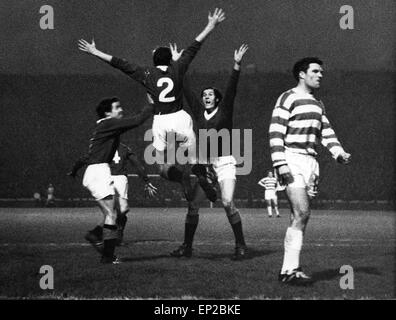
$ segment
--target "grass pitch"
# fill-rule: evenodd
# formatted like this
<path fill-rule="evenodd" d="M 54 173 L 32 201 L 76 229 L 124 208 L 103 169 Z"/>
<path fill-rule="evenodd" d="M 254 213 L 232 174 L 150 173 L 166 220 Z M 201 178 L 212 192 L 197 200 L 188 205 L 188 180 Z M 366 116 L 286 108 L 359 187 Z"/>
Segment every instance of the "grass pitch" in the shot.
<path fill-rule="evenodd" d="M 103 265 L 99 263 L 99 255 L 83 239 L 84 234 L 100 220 L 99 210 L 95 208 L 0 208 L 0 298 L 135 299 L 395 299 L 395 235 L 394 212 L 352 211 L 313 211 L 304 240 L 301 263 L 305 271 L 312 275 L 315 281 L 311 287 L 290 287 L 278 283 L 277 276 L 283 259 L 283 240 L 289 219 L 287 210 L 281 210 L 282 218 L 268 218 L 264 209 L 241 209 L 244 231 L 250 254 L 247 260 L 235 262 L 230 259 L 234 249 L 233 234 L 223 210 L 206 208 L 201 210 L 192 259 L 172 258 L 168 254 L 183 241 L 185 209 L 131 208 L 125 237 L 128 245 L 117 249 L 117 255 L 125 261 L 120 265 Z M 42 275 L 39 271 L 42 265 L 51 265 L 54 271 L 54 290 L 42 290 L 39 285 Z M 340 286 L 340 269 L 344 264 L 353 267 L 353 289 L 343 290 Z"/>

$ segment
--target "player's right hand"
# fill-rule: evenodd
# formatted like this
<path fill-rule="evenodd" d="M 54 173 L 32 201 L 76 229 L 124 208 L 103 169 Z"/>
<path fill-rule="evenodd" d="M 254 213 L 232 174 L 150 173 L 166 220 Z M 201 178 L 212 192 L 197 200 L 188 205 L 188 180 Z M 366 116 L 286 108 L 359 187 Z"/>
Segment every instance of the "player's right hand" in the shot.
<path fill-rule="evenodd" d="M 211 12 L 209 12 L 208 19 L 208 24 L 210 27 L 214 27 L 218 24 L 225 20 L 225 14 L 223 10 L 221 9 L 216 8 L 212 16 Z"/>
<path fill-rule="evenodd" d="M 148 181 L 145 185 L 144 189 L 146 194 L 147 194 L 149 198 L 154 197 L 157 193 L 157 188 L 149 182 Z"/>
<path fill-rule="evenodd" d="M 80 39 L 78 42 L 78 48 L 82 51 L 92 54 L 96 51 L 96 47 L 94 39 L 92 39 L 92 43 L 89 43 L 83 39 Z"/>
<path fill-rule="evenodd" d="M 238 64 L 240 64 L 242 59 L 244 55 L 248 49 L 248 45 L 244 44 L 243 43 L 239 49 L 234 51 L 234 61 Z"/>
<path fill-rule="evenodd" d="M 285 186 L 294 182 L 294 179 L 289 167 L 287 166 L 289 165 L 282 165 L 276 169 L 279 182 L 280 185 Z"/>
<path fill-rule="evenodd" d="M 341 163 L 342 164 L 349 164 L 351 160 L 351 154 L 344 152 L 340 154 L 337 158 L 337 162 Z"/>

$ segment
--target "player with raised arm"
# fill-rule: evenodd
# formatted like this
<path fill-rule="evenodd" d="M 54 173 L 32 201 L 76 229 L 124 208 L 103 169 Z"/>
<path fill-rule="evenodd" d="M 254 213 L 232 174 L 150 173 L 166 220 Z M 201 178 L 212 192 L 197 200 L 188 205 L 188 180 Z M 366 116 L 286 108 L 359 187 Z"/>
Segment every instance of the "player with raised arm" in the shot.
<path fill-rule="evenodd" d="M 176 134 L 176 141 L 181 141 L 179 146 L 188 150 L 189 155 L 195 155 L 196 140 L 192 120 L 189 114 L 183 110 L 183 78 L 190 64 L 199 50 L 203 42 L 219 23 L 225 20 L 225 15 L 222 9 L 216 8 L 213 14 L 209 12 L 207 25 L 194 41 L 183 53 L 178 61 L 172 61 L 172 55 L 169 47 L 160 47 L 154 50 L 153 55 L 154 67 L 141 66 L 105 53 L 97 49 L 94 41 L 89 43 L 83 39 L 79 40 L 79 49 L 99 58 L 113 66 L 144 86 L 154 102 L 154 118 L 152 127 L 153 137 L 153 145 L 159 159 L 165 159 L 165 151 L 168 146 L 167 139 L 167 134 Z M 161 176 L 169 180 L 181 183 L 187 199 L 191 196 L 191 185 L 189 175 L 189 170 L 182 171 L 173 164 L 159 164 Z M 201 174 L 200 165 L 196 163 L 191 170 L 197 175 L 198 179 L 208 198 L 212 201 L 216 201 L 216 192 Z M 190 158 L 189 163 L 195 163 L 196 159 Z"/>
<path fill-rule="evenodd" d="M 303 237 L 310 215 L 310 199 L 316 197 L 319 173 L 319 167 L 316 159 L 317 153 L 316 149 L 320 142 L 327 148 L 338 162 L 345 164 L 350 163 L 351 155 L 345 152 L 335 134 L 328 119 L 323 103 L 314 96 L 314 91 L 319 88 L 323 76 L 322 61 L 314 57 L 308 57 L 300 60 L 294 65 L 293 74 L 297 82 L 297 86 L 285 92 L 279 97 L 273 110 L 269 133 L 271 154 L 273 166 L 276 170 L 280 184 L 286 186 L 286 193 L 291 206 L 291 222 L 286 232 L 284 240 L 284 255 L 283 264 L 279 276 L 279 281 L 290 284 L 302 284 L 311 283 L 312 279 L 301 270 L 300 263 L 300 253 L 303 242 Z"/>
<path fill-rule="evenodd" d="M 237 90 L 242 58 L 248 49 L 247 45 L 243 44 L 239 49 L 234 51 L 234 65 L 227 86 L 224 96 L 224 98 L 219 90 L 213 87 L 206 87 L 201 92 L 201 96 L 197 97 L 191 90 L 189 85 L 185 85 L 184 93 L 191 110 L 198 129 L 212 130 L 212 136 L 215 135 L 213 140 L 209 136 L 206 142 L 207 152 L 206 162 L 209 164 L 202 174 L 206 175 L 206 170 L 212 173 L 212 177 L 217 180 L 220 188 L 222 203 L 235 237 L 235 249 L 232 260 L 241 260 L 246 257 L 246 245 L 243 233 L 241 217 L 238 210 L 235 206 L 233 199 L 236 183 L 236 161 L 231 152 L 232 140 L 229 141 L 230 145 L 223 146 L 224 141 L 219 131 L 228 131 L 231 139 L 231 131 L 233 128 L 233 118 L 234 102 Z M 188 210 L 185 221 L 184 243 L 170 254 L 175 257 L 191 257 L 193 240 L 199 220 L 199 204 L 204 199 L 202 190 L 199 184 L 196 184 L 194 190 L 194 197 L 188 204 Z M 176 52 L 172 53 L 176 59 L 178 55 L 176 45 L 171 49 Z M 215 149 L 216 155 L 210 153 L 212 149 Z M 211 147 L 212 141 L 215 145 Z"/>
<path fill-rule="evenodd" d="M 265 189 L 265 192 L 264 197 L 266 202 L 268 215 L 270 217 L 272 217 L 272 208 L 274 208 L 277 218 L 278 216 L 279 219 L 280 215 L 278 208 L 278 204 L 277 195 L 276 196 L 278 182 L 272 171 L 268 171 L 268 175 L 261 180 L 257 183 Z"/>
<path fill-rule="evenodd" d="M 129 184 L 128 183 L 128 164 L 130 164 L 137 169 L 139 177 L 143 180 L 145 184 L 144 189 L 148 196 L 151 197 L 155 196 L 157 192 L 157 188 L 152 184 L 148 176 L 145 168 L 137 156 L 127 145 L 120 143 L 110 164 L 110 168 L 115 190 L 115 209 L 117 212 L 117 220 L 116 218 L 118 235 L 116 245 L 118 246 L 123 243 L 124 230 L 127 222 L 127 213 L 129 212 L 128 195 Z M 84 238 L 88 241 L 97 249 L 101 250 L 103 243 L 103 229 L 104 219 L 92 230 L 89 231 Z M 68 175 L 72 177 L 76 176 L 79 169 L 86 165 L 89 157 L 87 155 L 76 161 Z"/>
<path fill-rule="evenodd" d="M 146 105 L 141 112 L 135 116 L 131 117 L 124 117 L 122 108 L 119 99 L 115 97 L 104 99 L 100 102 L 96 109 L 99 120 L 98 120 L 90 142 L 87 163 L 88 164 L 83 177 L 83 186 L 89 190 L 97 202 L 104 216 L 103 237 L 104 243 L 101 262 L 106 263 L 118 264 L 120 262 L 114 254 L 116 244 L 118 236 L 116 221 L 117 215 L 114 209 L 114 198 L 115 192 L 113 179 L 111 175 L 110 164 L 120 143 L 120 135 L 140 125 L 152 115 L 153 111 L 153 105 Z"/>

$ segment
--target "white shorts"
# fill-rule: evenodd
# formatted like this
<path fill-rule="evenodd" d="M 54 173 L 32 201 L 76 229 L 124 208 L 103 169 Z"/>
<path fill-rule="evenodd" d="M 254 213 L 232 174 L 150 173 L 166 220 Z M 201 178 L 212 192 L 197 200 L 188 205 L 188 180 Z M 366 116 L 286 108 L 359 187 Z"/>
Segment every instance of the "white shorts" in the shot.
<path fill-rule="evenodd" d="M 294 182 L 288 185 L 289 187 L 304 188 L 317 188 L 317 186 L 319 175 L 319 165 L 316 159 L 309 155 L 299 154 L 290 152 L 286 150 L 285 154 L 286 156 L 286 162 L 290 169 L 294 179 Z"/>
<path fill-rule="evenodd" d="M 276 191 L 274 190 L 265 190 L 265 200 L 277 200 L 277 198 Z"/>
<path fill-rule="evenodd" d="M 114 183 L 114 188 L 117 196 L 118 196 L 121 198 L 128 200 L 128 180 L 127 176 L 123 175 L 114 175 L 112 176 Z"/>
<path fill-rule="evenodd" d="M 176 135 L 174 142 L 178 142 L 180 146 L 186 148 L 191 147 L 195 147 L 196 143 L 196 138 L 195 134 L 193 130 L 193 121 L 190 115 L 184 110 L 181 110 L 174 113 L 167 114 L 161 115 L 154 115 L 152 127 L 153 139 L 153 147 L 159 151 L 163 151 L 174 144 L 172 141 L 167 141 L 167 133 L 172 133 Z"/>
<path fill-rule="evenodd" d="M 100 200 L 115 194 L 113 180 L 111 173 L 110 168 L 108 163 L 102 163 L 100 164 L 93 164 L 88 166 L 85 171 L 83 178 L 83 186 L 87 188 L 91 193 L 96 200 Z"/>
<path fill-rule="evenodd" d="M 232 179 L 236 180 L 236 159 L 232 156 L 224 156 L 222 157 L 218 157 L 213 159 L 212 158 L 210 162 L 213 166 L 214 171 L 216 172 L 217 178 L 219 182 L 226 179 Z"/>

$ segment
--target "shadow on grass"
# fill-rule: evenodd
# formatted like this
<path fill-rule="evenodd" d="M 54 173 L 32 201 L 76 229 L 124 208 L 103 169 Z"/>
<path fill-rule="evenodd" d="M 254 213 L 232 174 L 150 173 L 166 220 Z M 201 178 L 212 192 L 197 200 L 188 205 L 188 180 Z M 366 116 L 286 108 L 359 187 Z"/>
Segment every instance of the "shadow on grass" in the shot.
<path fill-rule="evenodd" d="M 177 258 L 170 256 L 170 253 L 166 254 L 162 254 L 153 256 L 135 257 L 124 257 L 120 259 L 124 262 L 152 261 L 159 259 L 168 258 L 172 260 L 192 260 L 196 259 L 209 260 L 214 260 L 231 259 L 233 252 L 227 252 L 215 254 L 201 253 L 196 252 L 191 258 L 184 258 L 186 257 Z M 271 254 L 277 252 L 276 250 L 263 250 L 249 249 L 246 257 L 241 261 L 250 260 L 259 257 L 266 256 Z"/>
<path fill-rule="evenodd" d="M 312 276 L 313 282 L 322 281 L 332 280 L 333 279 L 338 278 L 344 274 L 340 273 L 340 269 L 328 269 L 319 272 L 313 273 Z M 352 270 L 356 273 L 364 273 L 372 275 L 380 275 L 383 274 L 379 272 L 377 268 L 371 267 L 356 267 Z"/>
<path fill-rule="evenodd" d="M 242 260 L 240 261 L 250 260 L 255 258 L 260 257 L 266 256 L 278 252 L 275 250 L 264 250 L 250 249 L 248 248 L 246 257 Z M 233 252 L 223 252 L 225 253 L 207 254 L 203 254 L 197 257 L 204 259 L 213 260 L 219 260 L 227 258 L 231 258 L 233 254 Z"/>
<path fill-rule="evenodd" d="M 159 259 L 168 258 L 173 258 L 168 254 L 162 254 L 160 255 L 153 256 L 135 257 L 123 257 L 121 258 L 122 262 L 132 262 L 147 261 L 151 261 Z"/>

